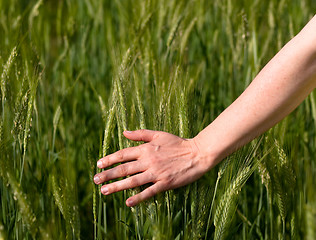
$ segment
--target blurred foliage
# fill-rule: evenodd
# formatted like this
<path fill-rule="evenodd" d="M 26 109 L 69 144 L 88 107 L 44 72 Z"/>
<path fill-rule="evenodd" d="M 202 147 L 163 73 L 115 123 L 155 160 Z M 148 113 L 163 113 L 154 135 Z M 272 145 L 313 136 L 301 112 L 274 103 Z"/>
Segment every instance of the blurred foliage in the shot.
<path fill-rule="evenodd" d="M 197 182 L 180 189 L 163 193 L 133 209 L 125 207 L 125 199 L 140 189 L 125 191 L 104 198 L 92 181 L 96 160 L 103 155 L 134 144 L 122 138 L 122 130 L 145 128 L 167 131 L 185 137 L 193 137 L 239 96 L 259 71 L 279 49 L 297 33 L 316 12 L 315 0 L 273 1 L 191 0 L 187 1 L 151 0 L 142 1 L 122 0 L 107 1 L 87 0 L 0 0 L 0 72 L 1 94 L 0 102 L 0 239 L 50 239 L 110 239 L 209 239 L 226 237 L 230 239 L 315 239 L 316 213 L 316 161 L 316 98 L 314 92 L 288 117 L 261 138 L 250 143 Z"/>

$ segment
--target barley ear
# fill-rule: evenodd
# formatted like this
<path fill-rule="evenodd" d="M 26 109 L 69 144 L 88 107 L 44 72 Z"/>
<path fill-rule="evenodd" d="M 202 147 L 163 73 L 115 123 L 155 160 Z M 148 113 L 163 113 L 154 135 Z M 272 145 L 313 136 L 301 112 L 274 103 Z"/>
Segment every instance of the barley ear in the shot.
<path fill-rule="evenodd" d="M 32 29 L 33 23 L 33 19 L 37 16 L 39 15 L 39 7 L 42 5 L 43 1 L 44 0 L 39 0 L 34 6 L 31 11 L 30 15 L 29 16 L 28 23 L 29 21 L 29 29 Z"/>
<path fill-rule="evenodd" d="M 0 83 L 1 89 L 1 96 L 2 106 L 3 116 L 1 117 L 4 117 L 4 105 L 6 98 L 7 82 L 9 78 L 9 75 L 10 69 L 13 63 L 15 58 L 17 55 L 17 51 L 16 47 L 14 47 L 11 52 L 9 57 L 6 63 L 3 67 L 3 71 L 1 75 Z"/>
<path fill-rule="evenodd" d="M 224 194 L 221 198 L 219 205 L 216 210 L 214 218 L 215 232 L 215 239 L 223 239 L 225 236 L 230 225 L 233 216 L 237 208 L 237 198 L 240 192 L 242 187 L 246 182 L 254 170 L 254 167 L 248 166 L 239 171 L 233 182 L 229 185 Z"/>
<path fill-rule="evenodd" d="M 145 116 L 144 112 L 144 108 L 141 100 L 140 91 L 139 82 L 136 77 L 136 73 L 134 72 L 135 85 L 136 95 L 137 104 L 138 110 L 140 114 L 140 126 L 142 129 L 146 129 Z"/>
<path fill-rule="evenodd" d="M 197 22 L 197 18 L 194 18 L 190 23 L 189 25 L 184 32 L 184 33 L 181 39 L 180 48 L 181 53 L 182 55 L 186 47 L 188 40 L 193 28 L 194 27 L 196 22 Z"/>
<path fill-rule="evenodd" d="M 167 42 L 167 47 L 169 48 L 171 45 L 173 41 L 174 40 L 177 33 L 179 27 L 183 19 L 183 17 L 184 16 L 180 15 L 177 20 L 176 22 L 171 29 L 171 30 L 168 37 Z"/>

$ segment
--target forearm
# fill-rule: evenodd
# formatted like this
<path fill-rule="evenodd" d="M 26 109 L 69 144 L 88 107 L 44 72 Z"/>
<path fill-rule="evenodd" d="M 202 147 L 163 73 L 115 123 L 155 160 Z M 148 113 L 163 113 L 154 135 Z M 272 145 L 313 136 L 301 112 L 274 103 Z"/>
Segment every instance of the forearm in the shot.
<path fill-rule="evenodd" d="M 228 155 L 247 143 L 273 126 L 281 120 L 297 107 L 316 86 L 316 37 L 314 33 L 316 28 L 316 17 L 314 17 L 299 34 L 283 47 L 280 51 L 261 71 L 245 91 L 221 114 L 207 127 L 196 136 L 194 140 L 207 161 L 207 168 L 211 168 Z"/>

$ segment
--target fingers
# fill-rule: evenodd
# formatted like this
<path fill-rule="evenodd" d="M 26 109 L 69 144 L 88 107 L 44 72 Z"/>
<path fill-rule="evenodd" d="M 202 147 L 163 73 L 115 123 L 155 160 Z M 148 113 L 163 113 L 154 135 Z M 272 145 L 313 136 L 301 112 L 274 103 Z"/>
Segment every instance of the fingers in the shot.
<path fill-rule="evenodd" d="M 141 152 L 139 146 L 135 147 L 132 147 L 120 150 L 101 159 L 97 162 L 98 169 L 99 168 L 105 168 L 114 164 L 129 161 L 134 160 L 138 158 L 140 156 Z"/>
<path fill-rule="evenodd" d="M 163 183 L 162 182 L 158 182 L 153 185 L 147 188 L 138 194 L 135 195 L 131 197 L 126 200 L 126 204 L 128 207 L 132 207 L 138 204 L 143 201 L 152 197 L 162 191 L 166 190 Z"/>
<path fill-rule="evenodd" d="M 94 177 L 94 181 L 96 184 L 100 184 L 107 181 L 118 178 L 123 177 L 137 173 L 141 172 L 145 170 L 145 166 L 140 164 L 137 162 L 130 162 L 128 163 L 122 164 L 111 169 L 109 169 L 100 173 L 95 175 Z"/>
<path fill-rule="evenodd" d="M 160 132 L 158 131 L 149 130 L 145 129 L 140 129 L 142 130 L 130 131 L 124 131 L 123 133 L 125 137 L 131 140 L 136 141 L 141 141 L 148 142 L 152 141 L 155 137 L 156 134 Z"/>
<path fill-rule="evenodd" d="M 122 180 L 105 185 L 102 186 L 101 189 L 102 194 L 107 195 L 117 192 L 133 188 L 152 182 L 154 182 L 154 180 L 152 175 L 147 173 L 148 172 L 145 172 L 138 174 Z M 158 182 L 157 182 L 153 185 L 147 188 L 141 192 L 127 199 L 126 204 L 127 206 L 131 207 L 136 205 L 143 201 L 152 197 L 162 191 L 167 190 L 166 186 L 160 181 Z"/>
<path fill-rule="evenodd" d="M 119 181 L 105 185 L 104 184 L 101 188 L 101 192 L 105 195 L 108 195 L 116 192 L 128 189 L 137 187 L 143 185 L 152 181 L 152 180 L 148 174 L 144 172 Z"/>

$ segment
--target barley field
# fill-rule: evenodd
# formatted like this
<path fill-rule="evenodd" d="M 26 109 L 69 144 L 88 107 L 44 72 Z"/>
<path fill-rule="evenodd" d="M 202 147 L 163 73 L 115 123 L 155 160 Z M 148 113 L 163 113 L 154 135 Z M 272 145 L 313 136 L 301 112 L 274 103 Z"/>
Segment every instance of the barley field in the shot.
<path fill-rule="evenodd" d="M 213 120 L 240 95 L 260 70 L 308 21 L 316 12 L 316 0 L 244 0 L 240 1 L 224 0 L 43 0 L 0 0 L 0 239 L 185 239 L 316 239 L 316 95 L 315 91 L 290 115 L 273 128 L 226 159 L 195 183 L 182 188 L 162 193 L 136 207 L 128 208 L 124 200 L 147 186 L 104 196 L 100 193 L 100 187 L 93 183 L 97 160 L 101 157 L 136 143 L 124 138 L 122 131 L 144 128 L 166 131 L 185 138 L 193 137 Z"/>

